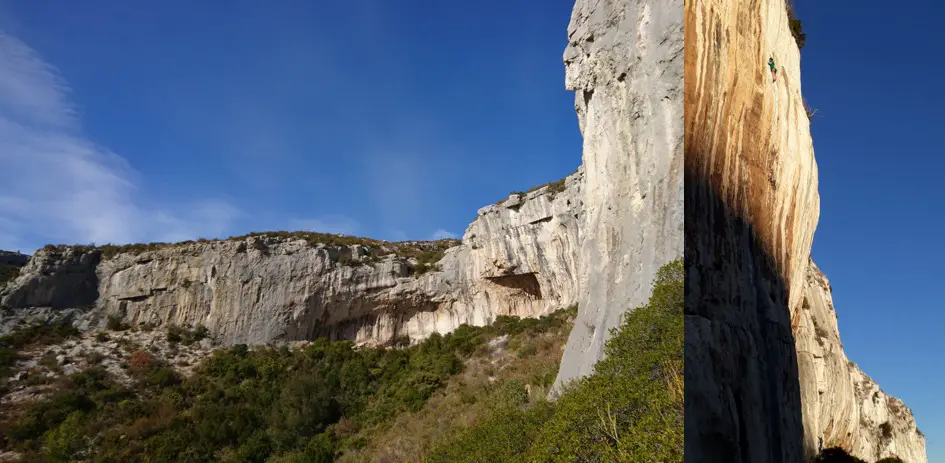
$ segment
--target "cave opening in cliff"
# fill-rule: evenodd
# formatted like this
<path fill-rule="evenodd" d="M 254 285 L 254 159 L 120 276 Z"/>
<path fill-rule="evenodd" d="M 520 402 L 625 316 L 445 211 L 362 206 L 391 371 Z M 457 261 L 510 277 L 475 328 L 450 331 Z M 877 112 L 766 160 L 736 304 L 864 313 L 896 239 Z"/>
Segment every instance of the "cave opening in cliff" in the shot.
<path fill-rule="evenodd" d="M 485 278 L 489 281 L 503 287 L 523 292 L 533 298 L 538 299 L 542 298 L 541 288 L 535 272 L 528 273 L 495 277 L 491 277 Z"/>

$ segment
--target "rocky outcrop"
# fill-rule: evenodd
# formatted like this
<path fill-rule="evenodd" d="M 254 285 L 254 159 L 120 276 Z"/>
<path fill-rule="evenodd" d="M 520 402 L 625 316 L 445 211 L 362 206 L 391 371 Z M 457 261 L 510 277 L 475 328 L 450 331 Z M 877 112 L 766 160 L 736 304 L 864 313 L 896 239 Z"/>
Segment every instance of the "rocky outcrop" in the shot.
<path fill-rule="evenodd" d="M 95 304 L 97 297 L 97 284 L 95 269 L 101 258 L 101 253 L 97 251 L 88 251 L 80 247 L 73 248 L 65 247 L 38 251 L 20 271 L 18 277 L 6 285 L 0 292 L 0 305 L 7 307 L 49 307 L 58 309 L 65 308 L 83 308 Z"/>
<path fill-rule="evenodd" d="M 568 29 L 569 44 L 564 54 L 567 87 L 575 92 L 575 107 L 584 139 L 583 160 L 585 170 L 583 240 L 580 251 L 580 282 L 579 313 L 565 350 L 556 386 L 592 372 L 595 363 L 600 359 L 611 328 L 619 324 L 624 313 L 647 302 L 657 269 L 682 256 L 683 206 L 683 92 L 683 31 L 682 0 L 577 0 Z"/>
<path fill-rule="evenodd" d="M 314 245 L 305 240 L 265 235 L 165 246 L 142 252 L 127 252 L 105 257 L 99 248 L 59 247 L 40 250 L 2 294 L 2 305 L 13 308 L 94 306 L 91 324 L 100 326 L 113 315 L 130 324 L 205 326 L 222 342 L 256 344 L 327 336 L 333 339 L 350 339 L 365 344 L 384 344 L 404 335 L 417 340 L 434 333 L 446 333 L 465 323 L 483 326 L 499 315 L 539 316 L 576 302 L 583 170 L 565 178 L 563 191 L 555 192 L 546 187 L 482 209 L 459 245 L 447 250 L 438 264 L 439 270 L 415 276 L 412 271 L 419 263 L 414 259 L 394 254 L 378 259 L 363 245 L 338 246 Z"/>
<path fill-rule="evenodd" d="M 686 456 L 694 462 L 808 461 L 816 452 L 821 437 L 871 461 L 878 455 L 896 454 L 920 463 L 925 461 L 924 442 L 915 432 L 910 413 L 895 399 L 887 399 L 865 375 L 844 363 L 838 340 L 833 344 L 815 334 L 818 328 L 835 331 L 836 321 L 825 314 L 804 313 L 805 295 L 812 308 L 810 249 L 819 214 L 816 165 L 800 83 L 800 55 L 791 32 L 784 1 L 702 0 L 685 4 L 685 129 L 686 387 Z M 774 81 L 765 64 L 770 56 L 776 61 L 778 78 Z M 889 421 L 877 436 L 876 423 Z"/>
<path fill-rule="evenodd" d="M 911 412 L 900 400 L 884 393 L 875 382 L 859 369 L 844 353 L 839 336 L 837 316 L 832 300 L 831 287 L 827 279 L 812 262 L 805 281 L 800 309 L 794 312 L 792 325 L 796 341 L 805 437 L 809 446 L 819 445 L 822 440 L 824 447 L 841 446 L 854 455 L 871 462 L 887 457 L 897 457 L 907 462 L 926 462 L 924 438 L 919 432 Z"/>

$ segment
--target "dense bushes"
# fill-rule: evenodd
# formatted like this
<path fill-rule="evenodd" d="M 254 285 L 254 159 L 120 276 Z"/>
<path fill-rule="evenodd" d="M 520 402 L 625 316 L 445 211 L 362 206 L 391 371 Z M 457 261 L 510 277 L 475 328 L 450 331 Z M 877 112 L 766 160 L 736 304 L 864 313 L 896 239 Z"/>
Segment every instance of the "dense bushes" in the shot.
<path fill-rule="evenodd" d="M 106 328 L 111 331 L 124 331 L 129 329 L 129 325 L 125 324 L 121 316 L 115 315 L 108 315 L 106 323 Z"/>
<path fill-rule="evenodd" d="M 244 344 L 217 351 L 203 361 L 194 377 L 183 379 L 147 351 L 133 351 L 125 365 L 135 384 L 125 388 L 111 381 L 103 370 L 94 369 L 64 379 L 50 398 L 5 416 L 0 434 L 8 437 L 2 447 L 23 452 L 28 461 L 77 461 L 87 457 L 102 462 L 147 461 L 306 461 L 332 461 L 342 450 L 364 446 L 364 439 L 358 430 L 380 424 L 400 413 L 419 410 L 451 377 L 464 369 L 464 360 L 484 347 L 488 340 L 503 333 L 534 330 L 534 334 L 566 325 L 574 308 L 531 321 L 503 317 L 497 326 L 477 328 L 464 325 L 449 335 L 435 335 L 412 347 L 389 349 L 355 348 L 351 342 L 330 342 L 320 338 L 304 349 L 270 348 L 250 351 Z M 174 330 L 182 343 L 198 331 Z"/>
<path fill-rule="evenodd" d="M 209 330 L 205 326 L 199 325 L 195 329 L 190 329 L 183 327 L 171 325 L 167 329 L 167 342 L 172 345 L 180 343 L 186 345 L 190 345 L 210 337 Z"/>
<path fill-rule="evenodd" d="M 436 449 L 430 455 L 430 461 L 478 461 L 479 456 L 488 455 L 484 461 L 586 462 L 611 461 L 656 462 L 683 461 L 683 264 L 677 260 L 659 271 L 649 303 L 628 314 L 606 345 L 606 358 L 597 364 L 593 375 L 570 384 L 554 405 L 541 402 L 502 407 L 489 418 Z"/>

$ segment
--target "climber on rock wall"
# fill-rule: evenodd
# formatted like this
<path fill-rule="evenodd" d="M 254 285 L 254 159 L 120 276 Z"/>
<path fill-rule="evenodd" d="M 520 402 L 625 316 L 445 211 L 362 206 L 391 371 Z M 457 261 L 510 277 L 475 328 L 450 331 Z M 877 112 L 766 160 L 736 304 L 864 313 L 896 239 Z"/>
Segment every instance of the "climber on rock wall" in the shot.
<path fill-rule="evenodd" d="M 772 74 L 772 82 L 776 81 L 777 73 L 777 71 L 774 60 L 772 55 L 772 57 L 769 57 L 768 65 Z"/>

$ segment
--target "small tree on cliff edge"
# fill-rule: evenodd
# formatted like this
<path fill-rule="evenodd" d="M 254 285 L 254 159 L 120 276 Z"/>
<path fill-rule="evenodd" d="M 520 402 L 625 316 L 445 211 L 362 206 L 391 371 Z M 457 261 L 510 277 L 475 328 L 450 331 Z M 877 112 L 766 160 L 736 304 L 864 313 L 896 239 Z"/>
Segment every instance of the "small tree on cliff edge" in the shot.
<path fill-rule="evenodd" d="M 796 17 L 792 0 L 787 0 L 786 5 L 790 29 L 799 49 L 804 47 L 806 40 L 806 35 L 803 31 L 802 26 L 802 22 Z"/>

